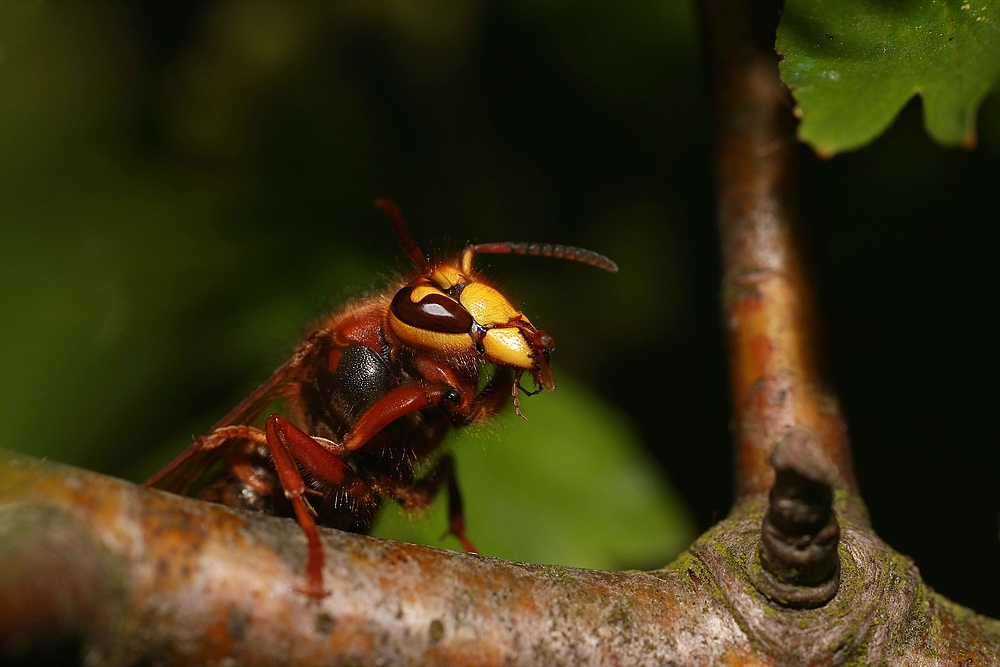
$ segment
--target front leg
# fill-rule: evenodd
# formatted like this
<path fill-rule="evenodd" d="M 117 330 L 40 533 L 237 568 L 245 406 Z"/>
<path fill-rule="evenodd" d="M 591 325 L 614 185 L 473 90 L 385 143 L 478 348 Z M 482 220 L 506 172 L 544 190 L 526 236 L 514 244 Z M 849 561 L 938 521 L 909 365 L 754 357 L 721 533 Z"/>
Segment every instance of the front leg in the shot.
<path fill-rule="evenodd" d="M 513 380 L 513 374 L 508 367 L 497 367 L 489 381 L 480 393 L 473 399 L 471 408 L 469 412 L 468 423 L 476 423 L 497 414 L 503 410 L 510 399 L 510 393 L 509 389 Z"/>
<path fill-rule="evenodd" d="M 457 405 L 462 401 L 461 391 L 447 384 L 435 383 L 426 385 L 410 385 L 396 388 L 375 402 L 358 420 L 345 436 L 343 442 L 343 448 L 348 451 L 353 451 L 361 447 L 390 423 L 412 412 L 444 404 Z"/>

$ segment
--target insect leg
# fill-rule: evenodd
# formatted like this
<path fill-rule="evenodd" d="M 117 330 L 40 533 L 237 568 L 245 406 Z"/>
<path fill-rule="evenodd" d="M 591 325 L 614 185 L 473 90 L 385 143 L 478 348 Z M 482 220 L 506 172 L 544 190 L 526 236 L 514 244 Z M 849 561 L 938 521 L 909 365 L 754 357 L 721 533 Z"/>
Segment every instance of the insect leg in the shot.
<path fill-rule="evenodd" d="M 352 451 L 361 447 L 388 424 L 405 415 L 418 410 L 439 405 L 446 400 L 457 404 L 462 398 L 455 388 L 444 384 L 430 384 L 425 386 L 413 385 L 396 388 L 375 402 L 358 420 L 344 438 L 343 445 L 345 450 Z"/>
<path fill-rule="evenodd" d="M 446 454 L 440 458 L 436 465 L 424 476 L 411 485 L 393 490 L 392 497 L 406 509 L 413 511 L 422 509 L 430 505 L 444 483 L 448 482 L 449 518 L 449 528 L 442 537 L 451 534 L 458 538 L 466 552 L 479 553 L 466 536 L 462 499 L 458 488 L 453 456 Z"/>
<path fill-rule="evenodd" d="M 486 386 L 473 399 L 469 414 L 468 423 L 475 423 L 498 413 L 505 407 L 510 397 L 510 392 L 506 389 L 510 386 L 512 379 L 512 374 L 509 368 L 500 367 L 496 369 L 495 373 Z"/>
<path fill-rule="evenodd" d="M 448 481 L 449 517 L 449 528 L 448 532 L 457 537 L 462 544 L 465 551 L 472 553 L 478 553 L 478 551 L 468 538 L 466 532 L 463 504 L 456 477 L 452 468 Z M 451 457 L 446 457 L 450 460 Z"/>
<path fill-rule="evenodd" d="M 316 600 L 328 594 L 323 588 L 322 579 L 323 553 L 312 509 L 304 499 L 306 487 L 295 460 L 313 473 L 334 484 L 340 483 L 344 476 L 344 463 L 339 458 L 281 416 L 273 413 L 266 421 L 265 440 L 274 461 L 286 498 L 292 503 L 296 516 L 306 538 L 308 549 L 306 568 L 307 587 L 303 592 Z"/>
<path fill-rule="evenodd" d="M 184 495 L 202 472 L 202 468 L 196 465 L 186 465 L 194 461 L 196 456 L 211 452 L 230 440 L 243 439 L 263 442 L 264 432 L 258 428 L 242 425 L 234 425 L 215 428 L 194 440 L 180 455 L 144 482 L 144 486 L 163 488 Z"/>

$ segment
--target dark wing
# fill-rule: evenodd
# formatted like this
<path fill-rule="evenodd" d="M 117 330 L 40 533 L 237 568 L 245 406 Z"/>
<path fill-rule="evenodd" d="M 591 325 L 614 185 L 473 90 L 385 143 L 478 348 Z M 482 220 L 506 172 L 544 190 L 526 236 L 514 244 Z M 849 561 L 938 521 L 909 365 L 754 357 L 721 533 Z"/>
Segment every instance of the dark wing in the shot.
<path fill-rule="evenodd" d="M 199 447 L 200 437 L 156 473 L 144 482 L 144 486 L 162 489 L 183 495 L 187 493 L 193 483 L 198 480 L 207 469 L 220 458 L 225 450 L 224 446 L 205 451 Z M 249 424 L 274 400 L 282 396 L 283 391 L 297 374 L 305 357 L 301 349 L 295 355 L 283 364 L 260 386 L 208 429 L 206 435 L 221 427 L 233 425 Z"/>

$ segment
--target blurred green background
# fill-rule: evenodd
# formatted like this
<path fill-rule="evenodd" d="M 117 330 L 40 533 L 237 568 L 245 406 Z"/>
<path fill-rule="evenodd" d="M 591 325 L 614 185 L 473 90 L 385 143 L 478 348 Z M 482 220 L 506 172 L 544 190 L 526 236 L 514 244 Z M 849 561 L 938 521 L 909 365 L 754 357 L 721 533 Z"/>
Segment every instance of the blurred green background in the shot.
<path fill-rule="evenodd" d="M 719 267 L 712 192 L 712 137 L 694 11 L 683 1 L 604 3 L 369 0 L 355 3 L 262 1 L 0 2 L 0 417 L 6 428 L 2 445 L 138 480 L 152 472 L 267 376 L 316 317 L 409 266 L 372 199 L 381 194 L 398 200 L 424 250 L 457 250 L 465 241 L 536 240 L 585 246 L 610 255 L 622 266 L 618 276 L 555 260 L 491 257 L 481 264 L 556 340 L 557 393 L 524 400 L 528 425 L 507 417 L 452 442 L 469 504 L 470 534 L 485 554 L 592 567 L 656 567 L 727 512 L 732 499 L 728 388 L 718 301 Z M 970 153 L 938 148 L 925 137 L 917 101 L 871 147 L 822 163 L 806 159 L 803 195 L 829 340 L 831 368 L 851 429 L 861 486 L 879 534 L 916 561 L 930 584 L 964 605 L 1000 617 L 1000 469 L 997 222 L 1000 199 L 1000 106 L 994 97 L 980 113 L 981 147 Z M 390 509 L 380 532 L 439 543 L 440 507 L 416 521 Z"/>

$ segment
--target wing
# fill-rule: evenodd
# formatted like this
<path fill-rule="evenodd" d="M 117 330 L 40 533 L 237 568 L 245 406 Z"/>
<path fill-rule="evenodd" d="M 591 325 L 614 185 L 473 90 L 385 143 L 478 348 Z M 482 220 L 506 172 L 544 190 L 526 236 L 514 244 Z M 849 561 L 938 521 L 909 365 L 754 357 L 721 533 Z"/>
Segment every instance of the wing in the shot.
<path fill-rule="evenodd" d="M 305 357 L 304 350 L 300 349 L 295 355 L 279 367 L 266 381 L 208 429 L 206 435 L 221 427 L 233 425 L 247 424 L 254 420 L 272 401 L 285 395 L 288 388 L 298 375 Z M 199 446 L 200 437 L 156 473 L 144 482 L 144 486 L 162 489 L 183 495 L 187 493 L 192 484 L 216 461 L 224 454 L 225 448 L 220 446 L 207 451 Z"/>

